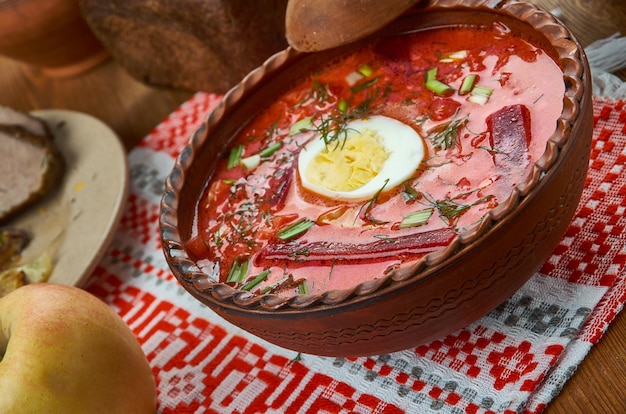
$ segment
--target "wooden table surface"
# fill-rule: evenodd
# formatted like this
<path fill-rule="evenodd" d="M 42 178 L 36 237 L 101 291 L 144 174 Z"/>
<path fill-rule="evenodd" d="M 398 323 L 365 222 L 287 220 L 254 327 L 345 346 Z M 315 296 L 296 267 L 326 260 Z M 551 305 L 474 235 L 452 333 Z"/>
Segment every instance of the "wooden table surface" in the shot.
<path fill-rule="evenodd" d="M 74 78 L 64 79 L 49 79 L 38 69 L 0 56 L 0 104 L 24 111 L 39 109 L 66 109 L 79 111 L 95 116 L 108 124 L 120 137 L 127 149 L 130 149 L 171 112 L 192 95 L 189 91 L 170 90 L 146 86 L 131 77 L 113 61 L 109 61 L 93 70 Z M 598 345 L 594 347 L 567 385 L 548 407 L 545 413 L 556 414 L 626 413 L 626 315 L 618 316 Z M 533 0 L 533 2 L 548 10 L 561 9 L 562 18 L 583 45 L 587 45 L 594 40 L 606 37 L 620 31 L 626 34 L 626 3 L 622 0 Z M 626 80 L 626 71 L 621 71 L 620 76 Z"/>

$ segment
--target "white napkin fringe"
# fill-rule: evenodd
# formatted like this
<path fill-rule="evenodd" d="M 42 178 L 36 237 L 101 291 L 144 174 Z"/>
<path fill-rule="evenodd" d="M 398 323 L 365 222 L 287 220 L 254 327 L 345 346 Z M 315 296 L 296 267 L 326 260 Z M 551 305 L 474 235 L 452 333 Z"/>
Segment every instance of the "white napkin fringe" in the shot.
<path fill-rule="evenodd" d="M 612 73 L 626 67 L 626 38 L 619 33 L 616 33 L 611 36 L 594 42 L 586 47 L 585 50 L 591 70 L 592 75 L 593 95 L 617 100 L 626 99 L 626 83 Z"/>

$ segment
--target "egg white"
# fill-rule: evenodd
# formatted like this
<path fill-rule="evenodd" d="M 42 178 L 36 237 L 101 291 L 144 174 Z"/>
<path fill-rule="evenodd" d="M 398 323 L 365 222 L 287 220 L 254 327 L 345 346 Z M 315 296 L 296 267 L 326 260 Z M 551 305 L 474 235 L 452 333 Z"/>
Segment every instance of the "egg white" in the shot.
<path fill-rule="evenodd" d="M 356 201 L 371 199 L 379 190 L 388 191 L 398 186 L 413 176 L 425 154 L 425 148 L 423 140 L 413 128 L 398 120 L 384 116 L 372 116 L 349 122 L 346 127 L 347 134 L 345 139 L 348 140 L 352 137 L 362 133 L 366 133 L 368 129 L 375 132 L 379 136 L 379 141 L 387 152 L 388 156 L 377 175 L 361 186 L 349 191 L 336 191 L 319 184 L 311 182 L 306 175 L 307 166 L 326 146 L 324 140 L 319 137 L 313 137 L 302 149 L 298 157 L 298 171 L 301 183 L 304 188 L 321 196 L 335 200 Z M 332 169 L 327 173 L 332 175 Z"/>

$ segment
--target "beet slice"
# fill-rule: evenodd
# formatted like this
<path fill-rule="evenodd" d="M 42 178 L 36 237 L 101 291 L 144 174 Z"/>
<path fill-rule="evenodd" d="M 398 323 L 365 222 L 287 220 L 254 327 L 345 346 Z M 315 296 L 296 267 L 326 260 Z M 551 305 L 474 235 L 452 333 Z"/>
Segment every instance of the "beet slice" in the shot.
<path fill-rule="evenodd" d="M 531 117 L 530 112 L 525 105 L 517 104 L 504 107 L 488 116 L 486 121 L 489 134 L 490 145 L 493 150 L 491 155 L 496 166 L 508 167 L 521 165 L 525 165 L 528 154 L 528 148 L 531 138 Z"/>
<path fill-rule="evenodd" d="M 292 266 L 300 263 L 304 265 L 331 265 L 337 263 L 356 264 L 377 262 L 388 259 L 406 259 L 419 257 L 448 245 L 456 235 L 454 231 L 447 228 L 390 238 L 382 238 L 374 241 L 361 243 L 352 243 L 328 241 L 312 242 L 292 242 L 282 243 L 276 242 L 268 244 L 259 254 L 257 258 L 257 264 L 270 264 L 277 261 L 289 261 Z"/>

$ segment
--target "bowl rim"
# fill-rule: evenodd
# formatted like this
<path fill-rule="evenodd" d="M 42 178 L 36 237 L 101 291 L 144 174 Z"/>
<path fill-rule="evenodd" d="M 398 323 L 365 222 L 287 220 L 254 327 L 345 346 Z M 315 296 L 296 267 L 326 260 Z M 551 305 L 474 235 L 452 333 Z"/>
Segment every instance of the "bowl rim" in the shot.
<path fill-rule="evenodd" d="M 501 224 L 514 213 L 520 204 L 529 200 L 541 182 L 548 176 L 559 159 L 562 149 L 570 140 L 570 132 L 578 119 L 589 70 L 582 47 L 571 33 L 555 16 L 533 4 L 514 0 L 495 1 L 491 0 L 429 0 L 427 4 L 410 9 L 408 15 L 455 10 L 464 12 L 481 11 L 500 14 L 524 23 L 545 36 L 547 41 L 554 49 L 562 69 L 565 88 L 562 113 L 557 121 L 556 129 L 547 142 L 545 152 L 535 163 L 527 177 L 512 191 L 508 199 L 487 213 L 479 223 L 459 232 L 451 243 L 379 278 L 370 279 L 349 288 L 286 297 L 276 294 L 259 295 L 234 288 L 224 283 L 214 280 L 197 265 L 187 254 L 178 227 L 178 217 L 179 195 L 189 168 L 197 152 L 208 140 L 210 134 L 245 95 L 288 62 L 304 54 L 290 47 L 273 55 L 260 66 L 252 71 L 222 97 L 222 101 L 206 117 L 203 123 L 193 134 L 176 159 L 174 167 L 166 179 L 159 219 L 162 246 L 166 259 L 174 275 L 188 292 L 206 305 L 238 311 L 258 313 L 321 311 L 365 302 L 385 290 L 391 292 L 424 279 L 458 256 L 476 240 L 490 233 L 493 228 Z"/>

